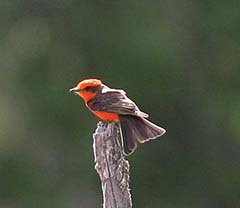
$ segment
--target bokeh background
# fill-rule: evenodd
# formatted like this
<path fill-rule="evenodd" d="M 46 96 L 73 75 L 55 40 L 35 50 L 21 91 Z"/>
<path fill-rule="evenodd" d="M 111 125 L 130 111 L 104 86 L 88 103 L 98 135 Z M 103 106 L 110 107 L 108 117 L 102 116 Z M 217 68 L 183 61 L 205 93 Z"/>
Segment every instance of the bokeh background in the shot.
<path fill-rule="evenodd" d="M 84 77 L 100 77 L 108 85 L 115 88 L 123 88 L 139 107 L 150 114 L 150 119 L 168 130 L 167 134 L 162 138 L 140 146 L 136 152 L 128 158 L 131 164 L 131 189 L 134 207 L 141 208 L 240 208 L 240 25 L 239 2 L 233 0 L 153 1 L 97 0 L 40 0 L 1 0 L 0 5 L 0 194 L 0 208 L 72 208 L 101 207 L 102 198 L 99 178 L 94 169 L 92 146 L 92 134 L 98 121 L 85 107 L 81 99 L 67 91 Z"/>

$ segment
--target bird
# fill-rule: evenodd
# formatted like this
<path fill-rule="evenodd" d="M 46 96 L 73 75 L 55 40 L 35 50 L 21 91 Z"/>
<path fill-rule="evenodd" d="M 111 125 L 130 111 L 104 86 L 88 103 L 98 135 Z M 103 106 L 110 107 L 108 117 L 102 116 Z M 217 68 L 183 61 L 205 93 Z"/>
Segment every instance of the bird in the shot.
<path fill-rule="evenodd" d="M 142 143 L 151 140 L 155 139 L 163 135 L 166 131 L 164 128 L 157 125 L 146 119 L 150 116 L 148 114 L 140 110 L 136 104 L 132 100 L 128 98 L 125 91 L 121 89 L 113 89 L 104 84 L 101 79 L 93 78 L 87 78 L 77 83 L 76 87 L 70 89 L 69 91 L 75 93 L 81 97 L 84 101 L 87 108 L 100 119 L 106 122 L 112 122 L 120 124 L 120 127 L 122 138 L 123 151 L 124 155 L 129 155 L 133 153 L 137 147 L 137 142 Z"/>

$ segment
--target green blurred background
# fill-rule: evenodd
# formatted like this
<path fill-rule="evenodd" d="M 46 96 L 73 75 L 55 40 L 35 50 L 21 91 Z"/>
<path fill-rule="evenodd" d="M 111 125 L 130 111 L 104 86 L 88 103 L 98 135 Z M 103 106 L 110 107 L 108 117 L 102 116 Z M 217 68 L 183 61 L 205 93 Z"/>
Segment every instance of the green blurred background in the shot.
<path fill-rule="evenodd" d="M 92 146 L 92 134 L 98 121 L 85 107 L 81 99 L 67 91 L 80 80 L 87 77 L 99 77 L 108 85 L 115 88 L 123 88 L 142 110 L 148 112 L 151 120 L 167 129 L 167 134 L 160 139 L 139 146 L 136 152 L 128 158 L 131 164 L 131 187 L 134 207 L 141 208 L 240 208 L 240 25 L 239 2 L 231 0 L 153 1 L 95 0 L 41 0 L 1 0 L 0 5 L 0 175 L 0 208 L 78 208 L 90 208 L 101 207 L 102 199 L 99 177 L 94 169 Z"/>

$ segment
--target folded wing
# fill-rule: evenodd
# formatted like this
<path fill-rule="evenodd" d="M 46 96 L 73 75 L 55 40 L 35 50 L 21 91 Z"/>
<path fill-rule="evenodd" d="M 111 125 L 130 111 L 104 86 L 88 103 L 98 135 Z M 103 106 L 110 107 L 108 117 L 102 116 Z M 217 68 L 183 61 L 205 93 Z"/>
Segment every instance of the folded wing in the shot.
<path fill-rule="evenodd" d="M 100 93 L 95 97 L 87 103 L 88 107 L 95 111 L 99 111 L 110 112 L 118 113 L 124 115 L 132 115 L 142 117 L 148 117 L 148 114 L 145 113 L 139 110 L 139 109 L 134 102 L 127 97 L 125 92 L 123 90 L 111 89 L 106 87 L 102 89 L 102 93 Z"/>

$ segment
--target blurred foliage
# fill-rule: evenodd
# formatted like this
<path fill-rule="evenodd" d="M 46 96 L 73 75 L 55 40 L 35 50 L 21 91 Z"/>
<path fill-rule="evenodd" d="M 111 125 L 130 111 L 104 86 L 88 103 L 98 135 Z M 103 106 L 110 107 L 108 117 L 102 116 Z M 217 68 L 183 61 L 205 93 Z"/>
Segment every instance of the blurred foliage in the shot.
<path fill-rule="evenodd" d="M 59 0 L 13 0 L 9 1 L 4 0 L 0 2 L 0 110 L 0 207 L 8 208 L 57 207 L 101 207 L 102 196 L 99 179 L 94 169 L 92 146 L 92 133 L 98 120 L 86 109 L 81 99 L 68 93 L 68 89 L 85 77 L 99 77 L 112 87 L 125 89 L 130 97 L 138 103 L 139 107 L 151 115 L 151 120 L 168 129 L 167 135 L 158 140 L 139 146 L 135 154 L 129 157 L 131 165 L 131 185 L 134 207 L 143 208 L 231 208 L 240 208 L 240 79 L 240 22 L 239 2 L 231 0 L 210 1 L 205 0 L 183 1 L 151 1 L 97 0 L 93 1 Z"/>

